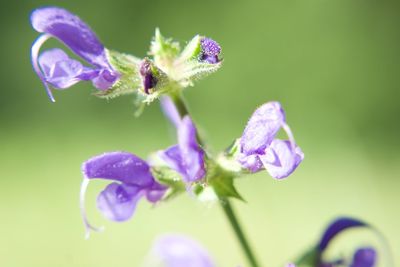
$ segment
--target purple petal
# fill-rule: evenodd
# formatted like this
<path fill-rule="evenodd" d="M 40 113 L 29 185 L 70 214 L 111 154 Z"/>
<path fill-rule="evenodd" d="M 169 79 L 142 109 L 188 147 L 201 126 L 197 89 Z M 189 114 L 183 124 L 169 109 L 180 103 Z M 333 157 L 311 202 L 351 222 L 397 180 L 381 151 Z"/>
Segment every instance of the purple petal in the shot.
<path fill-rule="evenodd" d="M 140 67 L 140 73 L 142 77 L 143 85 L 143 89 L 146 94 L 150 94 L 150 89 L 154 88 L 155 87 L 157 83 L 157 79 L 153 74 L 153 72 L 151 68 L 151 62 L 147 59 L 145 59 L 141 62 Z"/>
<path fill-rule="evenodd" d="M 220 61 L 218 57 L 218 56 L 202 55 L 201 60 L 204 61 L 205 61 L 211 64 L 215 64 L 219 62 Z"/>
<path fill-rule="evenodd" d="M 143 192 L 139 187 L 135 186 L 128 185 L 115 183 L 111 183 L 98 195 L 97 202 L 97 207 L 107 219 L 120 222 L 125 221 L 132 217 L 136 207 L 138 200 L 143 196 Z"/>
<path fill-rule="evenodd" d="M 201 44 L 201 48 L 203 53 L 210 56 L 216 56 L 220 54 L 221 50 L 221 48 L 219 44 L 215 41 L 210 38 L 202 38 L 200 42 Z"/>
<path fill-rule="evenodd" d="M 38 59 L 39 64 L 43 71 L 45 76 L 46 81 L 48 82 L 56 88 L 61 89 L 67 88 L 80 81 L 79 77 L 82 73 L 84 69 L 80 62 L 70 58 L 60 49 L 54 49 L 43 52 Z"/>
<path fill-rule="evenodd" d="M 304 154 L 299 147 L 295 145 L 294 151 L 292 150 L 292 146 L 289 141 L 283 140 L 275 139 L 266 150 L 265 155 L 260 155 L 259 157 L 263 164 L 266 169 L 271 176 L 277 179 L 281 179 L 286 177 L 290 175 L 294 171 L 304 158 Z"/>
<path fill-rule="evenodd" d="M 262 155 L 267 147 L 268 147 L 275 137 L 280 128 L 285 121 L 285 115 L 280 103 L 276 102 L 268 102 L 257 109 L 253 114 L 247 124 L 240 141 L 241 147 L 241 152 L 245 154 L 245 155 L 258 154 Z"/>
<path fill-rule="evenodd" d="M 63 42 L 66 45 L 75 53 L 86 60 L 88 62 L 96 66 L 109 67 L 108 61 L 107 61 L 104 47 L 95 34 L 86 23 L 85 23 L 78 17 L 64 9 L 56 7 L 45 7 L 33 11 L 31 15 L 31 22 L 34 29 L 39 32 L 49 34 Z"/>
<path fill-rule="evenodd" d="M 173 123 L 176 128 L 178 128 L 181 121 L 181 118 L 179 113 L 176 107 L 171 98 L 171 97 L 168 96 L 164 96 L 160 98 L 160 101 L 161 107 L 165 116 Z"/>
<path fill-rule="evenodd" d="M 63 50 L 57 48 L 44 51 L 39 57 L 38 61 L 41 68 L 43 72 L 46 76 L 50 76 L 51 69 L 56 63 L 60 61 L 69 60 L 70 58 Z"/>
<path fill-rule="evenodd" d="M 163 159 L 168 166 L 179 173 L 184 174 L 186 173 L 185 169 L 182 163 L 182 159 L 180 151 L 178 145 L 174 145 L 176 146 L 172 146 L 165 150 L 160 152 L 159 154 L 161 158 L 162 159 Z"/>
<path fill-rule="evenodd" d="M 168 235 L 164 236 L 157 240 L 153 248 L 153 252 L 155 257 L 160 260 L 164 267 L 169 267 L 216 267 L 208 253 L 201 245 L 194 241 L 184 236 L 178 235 Z"/>
<path fill-rule="evenodd" d="M 361 248 L 356 251 L 353 257 L 353 261 L 350 267 L 374 267 L 376 262 L 377 256 L 377 254 L 374 248 L 368 247 L 366 248 Z"/>
<path fill-rule="evenodd" d="M 339 218 L 329 225 L 327 229 L 325 231 L 319 243 L 318 247 L 320 251 L 324 251 L 327 247 L 331 240 L 337 235 L 343 231 L 350 228 L 357 227 L 364 227 L 369 226 L 363 222 L 356 219 L 344 217 L 343 218 Z"/>
<path fill-rule="evenodd" d="M 155 181 L 154 181 L 153 185 L 146 189 L 146 197 L 149 202 L 155 203 L 161 200 L 165 193 L 168 188 L 166 186 L 162 185 Z"/>
<path fill-rule="evenodd" d="M 237 159 L 238 161 L 242 166 L 242 167 L 247 169 L 253 173 L 260 171 L 264 167 L 262 162 L 261 161 L 259 156 L 257 155 L 253 155 L 247 156 L 241 153 Z"/>
<path fill-rule="evenodd" d="M 84 177 L 89 179 L 96 178 L 108 179 L 122 182 L 126 184 L 141 186 L 141 187 L 151 185 L 154 180 L 150 171 L 150 167 L 146 162 L 135 155 L 127 152 L 119 152 L 109 152 L 94 157 L 83 163 L 82 170 Z"/>
<path fill-rule="evenodd" d="M 109 69 L 101 69 L 98 75 L 92 79 L 92 82 L 94 86 L 98 89 L 102 90 L 106 90 L 112 87 L 119 77 L 119 75 L 115 72 L 114 72 Z"/>
<path fill-rule="evenodd" d="M 221 48 L 219 44 L 213 40 L 209 38 L 202 38 L 200 42 L 202 55 L 201 56 L 201 60 L 207 62 L 211 64 L 215 64 L 219 62 L 220 61 L 218 57 L 221 51 Z"/>
<path fill-rule="evenodd" d="M 185 116 L 179 126 L 178 131 L 178 144 L 182 161 L 182 164 L 185 169 L 186 173 L 185 182 L 191 182 L 198 181 L 204 177 L 205 173 L 204 151 L 200 147 L 197 142 L 197 132 L 195 127 L 192 121 L 189 116 Z"/>

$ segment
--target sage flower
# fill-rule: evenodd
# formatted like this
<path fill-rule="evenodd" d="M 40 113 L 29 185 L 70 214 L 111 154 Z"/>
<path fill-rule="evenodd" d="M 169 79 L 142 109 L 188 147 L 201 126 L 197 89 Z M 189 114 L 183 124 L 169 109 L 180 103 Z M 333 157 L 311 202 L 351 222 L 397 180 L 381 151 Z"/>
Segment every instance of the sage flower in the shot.
<path fill-rule="evenodd" d="M 173 267 L 215 267 L 215 265 L 207 250 L 195 241 L 185 236 L 176 234 L 174 235 L 166 235 L 161 237 L 156 240 L 151 251 L 148 259 L 144 266 Z"/>
<path fill-rule="evenodd" d="M 179 114 L 169 97 L 164 97 L 161 101 L 164 112 L 176 127 L 177 129 L 178 144 L 170 147 L 165 150 L 160 152 L 159 155 L 166 163 L 170 168 L 180 173 L 184 182 L 189 183 L 201 180 L 206 175 L 205 164 L 205 154 L 203 150 L 197 142 L 197 130 L 191 118 L 187 115 L 181 119 Z"/>
<path fill-rule="evenodd" d="M 119 74 L 111 65 L 107 56 L 107 50 L 87 24 L 83 22 L 80 18 L 64 9 L 56 7 L 45 7 L 34 10 L 31 15 L 31 23 L 34 29 L 40 33 L 42 33 L 33 44 L 31 50 L 31 57 L 33 68 L 45 86 L 48 95 L 51 101 L 55 101 L 49 85 L 56 89 L 65 89 L 70 87 L 80 81 L 91 81 L 96 88 L 100 90 L 106 90 L 113 86 L 118 80 Z M 41 47 L 49 38 L 55 38 L 62 42 L 74 53 L 92 66 L 85 66 L 80 62 L 71 58 L 62 50 L 58 48 L 48 50 L 39 55 L 39 51 Z"/>
<path fill-rule="evenodd" d="M 324 251 L 328 246 L 332 240 L 332 239 L 345 230 L 347 230 L 351 228 L 360 227 L 367 227 L 367 224 L 359 220 L 353 218 L 345 217 L 340 217 L 333 221 L 326 229 L 323 234 L 317 247 L 320 252 Z"/>
<path fill-rule="evenodd" d="M 121 222 L 130 219 L 133 215 L 138 201 L 144 197 L 150 202 L 154 203 L 160 200 L 168 188 L 156 182 L 151 172 L 150 167 L 145 161 L 133 154 L 126 152 L 117 151 L 105 153 L 94 157 L 84 162 L 82 166 L 82 171 L 84 178 L 81 186 L 80 201 L 82 217 L 88 234 L 91 229 L 97 231 L 100 229 L 91 225 L 88 221 L 85 210 L 85 196 L 88 185 L 91 179 L 104 179 L 112 181 L 98 196 L 97 201 L 97 207 L 106 218 L 113 221 Z"/>
<path fill-rule="evenodd" d="M 237 159 L 242 166 L 252 172 L 260 171 L 264 167 L 271 176 L 277 179 L 281 179 L 287 177 L 294 171 L 304 158 L 304 154 L 296 144 L 290 128 L 286 123 L 285 113 L 279 102 L 268 102 L 257 109 L 250 118 L 239 142 L 240 150 Z M 281 140 L 276 138 L 277 133 L 282 127 L 290 140 Z"/>
<path fill-rule="evenodd" d="M 327 248 L 333 239 L 337 236 L 342 233 L 346 230 L 359 227 L 370 227 L 369 225 L 359 220 L 353 218 L 343 217 L 337 219 L 330 224 L 324 232 L 322 236 L 320 241 L 317 246 L 318 255 L 319 255 L 318 263 L 318 267 L 330 267 L 341 266 L 345 265 L 349 267 L 374 267 L 376 263 L 377 254 L 375 249 L 372 247 L 361 247 L 356 250 L 350 263 L 344 258 L 340 258 L 334 261 L 330 261 L 328 262 L 322 259 L 322 254 Z"/>

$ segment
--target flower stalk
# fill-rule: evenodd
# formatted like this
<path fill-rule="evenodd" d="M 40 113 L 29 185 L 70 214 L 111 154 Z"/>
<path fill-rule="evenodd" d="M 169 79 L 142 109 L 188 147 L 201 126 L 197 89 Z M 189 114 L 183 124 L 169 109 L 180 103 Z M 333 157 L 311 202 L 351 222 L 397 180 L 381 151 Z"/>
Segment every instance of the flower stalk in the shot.
<path fill-rule="evenodd" d="M 222 201 L 221 202 L 221 206 L 235 234 L 244 253 L 251 267 L 260 267 L 260 266 L 250 245 L 244 233 L 236 215 L 229 200 L 227 198 Z"/>
<path fill-rule="evenodd" d="M 224 198 L 220 200 L 220 203 L 225 215 L 231 226 L 235 234 L 243 252 L 247 259 L 247 260 L 251 267 L 260 267 L 260 266 L 257 260 L 248 240 L 236 215 L 228 198 Z M 171 94 L 170 96 L 180 115 L 182 117 L 189 114 L 188 109 L 181 95 L 176 93 L 177 94 Z M 198 141 L 200 145 L 204 143 L 199 136 L 197 136 Z"/>

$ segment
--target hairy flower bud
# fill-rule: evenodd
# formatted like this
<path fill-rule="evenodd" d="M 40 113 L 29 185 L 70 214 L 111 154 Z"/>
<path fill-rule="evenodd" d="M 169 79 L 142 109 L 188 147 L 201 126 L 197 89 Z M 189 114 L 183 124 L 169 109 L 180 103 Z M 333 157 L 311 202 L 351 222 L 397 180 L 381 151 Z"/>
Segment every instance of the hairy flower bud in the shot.
<path fill-rule="evenodd" d="M 211 64 L 215 64 L 217 63 L 221 61 L 218 57 L 221 51 L 221 48 L 217 42 L 209 38 L 203 37 L 200 42 L 201 46 L 201 54 L 200 59 L 207 62 Z"/>
<path fill-rule="evenodd" d="M 158 79 L 157 81 L 157 79 L 153 73 L 151 62 L 147 59 L 144 59 L 140 65 L 140 73 L 142 78 L 143 90 L 146 94 L 150 94 L 151 93 L 150 90 L 156 87 Z"/>

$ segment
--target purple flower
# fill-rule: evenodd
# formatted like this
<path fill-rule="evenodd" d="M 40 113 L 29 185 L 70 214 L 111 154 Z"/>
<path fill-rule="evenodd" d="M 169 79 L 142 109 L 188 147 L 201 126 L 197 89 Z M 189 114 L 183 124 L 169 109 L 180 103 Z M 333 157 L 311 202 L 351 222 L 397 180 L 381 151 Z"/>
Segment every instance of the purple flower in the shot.
<path fill-rule="evenodd" d="M 322 260 L 322 253 L 326 250 L 328 246 L 334 238 L 338 235 L 342 233 L 346 230 L 351 229 L 358 227 L 370 227 L 369 225 L 359 220 L 353 218 L 343 217 L 337 219 L 330 224 L 325 231 L 320 241 L 317 246 L 318 254 L 319 255 L 318 264 L 319 267 L 328 267 L 341 266 L 347 261 L 343 258 L 340 258 L 335 261 L 329 262 Z M 365 248 L 361 248 L 357 249 L 353 256 L 353 260 L 349 267 L 374 267 L 376 260 L 376 252 L 374 248 L 369 247 Z"/>
<path fill-rule="evenodd" d="M 189 116 L 187 115 L 181 119 L 179 114 L 174 105 L 169 97 L 165 97 L 161 100 L 163 109 L 167 116 L 177 128 L 178 144 L 170 147 L 167 149 L 159 153 L 160 157 L 165 161 L 168 166 L 182 175 L 183 181 L 189 183 L 201 180 L 206 175 L 204 156 L 205 158 L 205 153 L 199 145 L 197 141 L 197 131 L 193 122 Z"/>
<path fill-rule="evenodd" d="M 201 54 L 200 58 L 201 60 L 211 64 L 215 64 L 220 62 L 219 55 L 221 51 L 221 48 L 219 44 L 215 41 L 209 38 L 208 38 L 203 37 L 200 41 L 201 50 Z"/>
<path fill-rule="evenodd" d="M 349 267 L 371 267 L 375 266 L 377 255 L 375 248 L 367 247 L 365 248 L 361 248 L 356 251 L 353 257 L 353 259 L 352 263 Z"/>
<path fill-rule="evenodd" d="M 345 217 L 340 217 L 331 223 L 325 231 L 318 245 L 318 248 L 321 252 L 325 250 L 331 241 L 332 239 L 345 230 L 356 227 L 364 227 L 368 226 L 367 224 L 359 220 L 353 218 Z"/>
<path fill-rule="evenodd" d="M 91 29 L 78 17 L 64 9 L 56 7 L 46 7 L 34 10 L 31 15 L 31 23 L 34 29 L 43 34 L 39 36 L 32 46 L 31 51 L 31 57 L 33 68 L 43 83 L 47 91 L 49 98 L 54 102 L 54 98 L 50 89 L 49 84 L 56 89 L 66 89 L 80 81 L 91 81 L 95 87 L 101 90 L 109 89 L 118 80 L 119 75 L 113 68 L 108 61 L 105 48 Z M 51 37 L 55 38 L 62 42 L 76 54 L 92 66 L 90 67 L 83 66 L 80 62 L 71 58 L 60 49 L 54 49 L 46 51 L 39 55 L 39 51 L 42 45 Z"/>
<path fill-rule="evenodd" d="M 154 203 L 160 200 L 163 196 L 167 188 L 155 181 L 150 171 L 150 167 L 146 162 L 135 155 L 127 152 L 109 152 L 94 157 L 83 163 L 82 168 L 84 179 L 82 183 L 80 197 L 81 210 L 86 229 L 88 235 L 90 230 L 98 231 L 99 229 L 91 225 L 88 221 L 84 207 L 86 190 L 91 179 L 104 179 L 113 181 L 98 195 L 97 202 L 97 207 L 107 219 L 120 222 L 125 221 L 132 217 L 136 207 L 137 203 L 142 197 L 146 197 L 148 201 Z"/>
<path fill-rule="evenodd" d="M 240 140 L 240 153 L 238 156 L 238 160 L 241 165 L 252 172 L 256 172 L 260 170 L 264 167 L 273 178 L 280 179 L 287 177 L 294 171 L 304 158 L 304 154 L 296 144 L 290 128 L 286 123 L 285 114 L 279 102 L 268 102 L 257 109 L 250 118 Z M 282 127 L 288 136 L 289 140 L 284 140 L 276 139 L 276 135 Z"/>
<path fill-rule="evenodd" d="M 206 250 L 199 244 L 193 240 L 181 235 L 166 235 L 156 240 L 151 252 L 151 261 L 160 264 L 156 266 L 171 267 L 215 267 L 213 261 Z"/>

